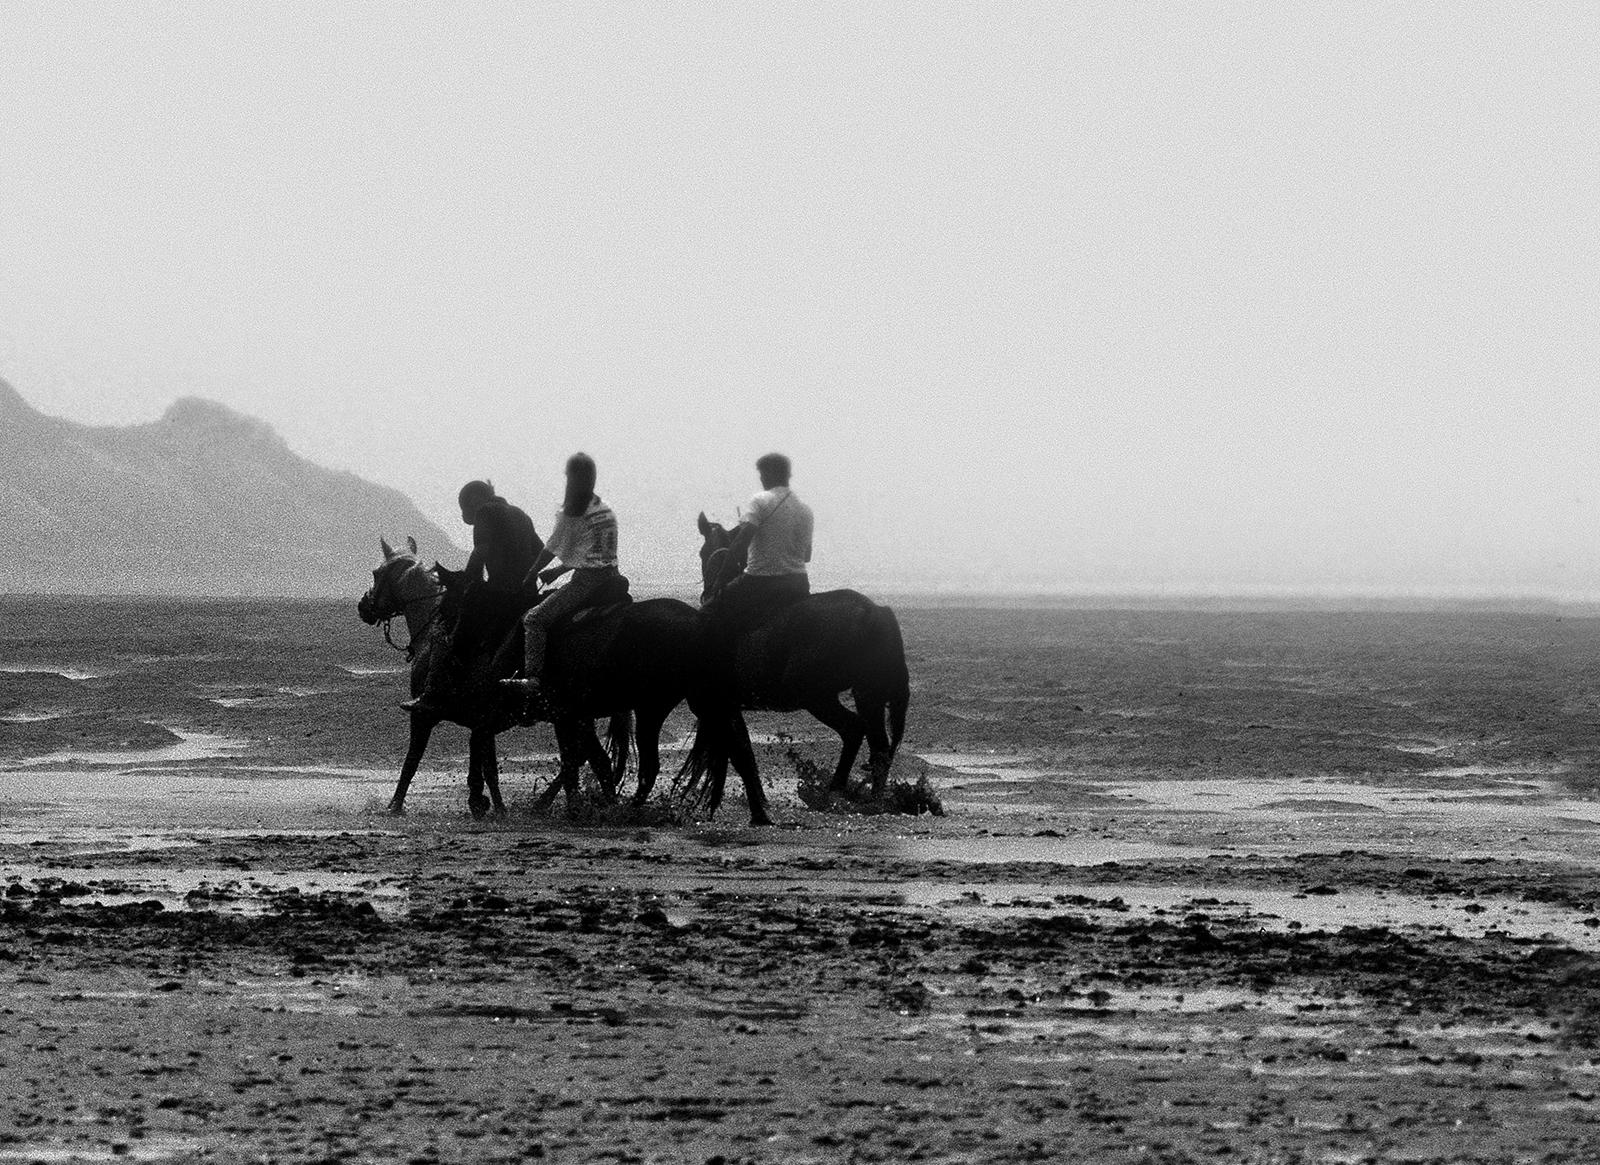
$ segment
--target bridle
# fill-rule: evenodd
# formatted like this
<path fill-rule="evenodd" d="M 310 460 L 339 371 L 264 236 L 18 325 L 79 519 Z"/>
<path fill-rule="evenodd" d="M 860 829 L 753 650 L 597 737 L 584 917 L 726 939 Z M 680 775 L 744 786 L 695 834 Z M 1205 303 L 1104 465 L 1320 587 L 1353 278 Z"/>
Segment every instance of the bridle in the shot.
<path fill-rule="evenodd" d="M 709 523 L 710 530 L 705 537 L 700 552 L 702 571 L 702 587 L 701 602 L 703 607 L 717 598 L 725 585 L 720 576 L 720 564 L 726 559 L 717 557 L 730 549 L 732 538 L 728 530 L 717 523 Z M 719 564 L 719 569 L 714 574 L 710 568 L 714 560 Z"/>
<path fill-rule="evenodd" d="M 416 605 L 440 599 L 445 594 L 445 588 L 441 586 L 427 593 L 395 600 L 395 608 L 387 615 L 378 616 L 381 622 L 385 642 L 394 650 L 404 653 L 407 661 L 412 661 L 416 654 L 418 641 L 442 617 L 444 603 L 438 603 L 426 621 L 410 635 L 409 642 L 404 645 L 396 644 L 392 637 L 391 626 L 394 619 L 408 616 L 410 610 Z M 385 577 L 383 586 L 387 590 L 394 590 L 395 582 L 392 575 Z M 401 576 L 422 568 L 420 563 L 414 562 Z M 375 608 L 378 589 L 376 584 L 370 593 L 373 597 Z"/>

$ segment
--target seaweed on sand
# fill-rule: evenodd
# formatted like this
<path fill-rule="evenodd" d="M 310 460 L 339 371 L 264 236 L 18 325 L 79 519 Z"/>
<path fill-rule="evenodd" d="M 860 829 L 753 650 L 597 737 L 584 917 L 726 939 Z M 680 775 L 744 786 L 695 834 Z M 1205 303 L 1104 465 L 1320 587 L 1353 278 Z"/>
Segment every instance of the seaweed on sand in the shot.
<path fill-rule="evenodd" d="M 926 770 L 919 774 L 915 782 L 890 779 L 880 797 L 874 797 L 862 787 L 854 787 L 843 796 L 835 796 L 830 792 L 831 773 L 791 745 L 786 750 L 787 758 L 797 774 L 797 796 L 806 807 L 815 811 L 863 815 L 886 814 L 945 816 L 942 802 L 927 780 Z"/>

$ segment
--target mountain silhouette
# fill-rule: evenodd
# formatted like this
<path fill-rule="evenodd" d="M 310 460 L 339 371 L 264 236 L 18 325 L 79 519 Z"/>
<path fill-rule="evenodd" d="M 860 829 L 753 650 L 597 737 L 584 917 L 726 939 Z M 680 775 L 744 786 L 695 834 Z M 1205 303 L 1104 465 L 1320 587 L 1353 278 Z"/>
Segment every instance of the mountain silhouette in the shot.
<path fill-rule="evenodd" d="M 13 387 L 0 379 L 0 542 L 8 550 L 0 591 L 18 593 L 309 596 L 355 596 L 370 583 L 370 572 L 380 558 L 377 538 L 415 535 L 424 548 L 445 557 L 455 549 L 451 539 L 400 492 L 345 472 L 327 470 L 293 453 L 270 425 L 204 399 L 180 398 L 155 422 L 124 427 L 95 427 L 44 415 L 28 405 Z"/>

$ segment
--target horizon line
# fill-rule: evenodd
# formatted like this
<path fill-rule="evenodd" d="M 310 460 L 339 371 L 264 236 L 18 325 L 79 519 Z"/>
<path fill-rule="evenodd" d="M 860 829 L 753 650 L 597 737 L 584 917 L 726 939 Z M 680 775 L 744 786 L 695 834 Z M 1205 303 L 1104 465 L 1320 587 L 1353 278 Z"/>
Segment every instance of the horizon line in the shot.
<path fill-rule="evenodd" d="M 1466 611 L 1600 615 L 1600 592 L 1555 592 L 1539 589 L 1464 587 L 1417 588 L 1264 586 L 1232 588 L 964 588 L 936 587 L 886 587 L 871 597 L 887 604 L 949 608 L 1221 610 L 1397 611 L 1401 612 Z M 53 600 L 222 602 L 229 601 L 345 602 L 352 596 L 344 591 L 281 593 L 193 590 L 120 591 L 75 589 L 45 591 L 0 589 L 0 600 L 37 599 Z M 664 586 L 650 580 L 634 579 L 643 597 L 680 596 L 696 589 L 693 585 Z"/>

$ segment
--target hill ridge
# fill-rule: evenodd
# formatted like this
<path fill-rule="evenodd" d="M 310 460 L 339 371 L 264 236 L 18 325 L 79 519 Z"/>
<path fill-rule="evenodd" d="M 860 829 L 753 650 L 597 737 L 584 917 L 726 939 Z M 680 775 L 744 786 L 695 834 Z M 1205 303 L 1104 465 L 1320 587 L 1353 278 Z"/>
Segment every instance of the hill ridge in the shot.
<path fill-rule="evenodd" d="M 179 397 L 153 422 L 123 426 L 95 426 L 46 415 L 31 406 L 14 387 L 0 378 L 0 536 L 12 552 L 0 590 L 25 593 L 332 596 L 353 595 L 366 587 L 381 538 L 412 534 L 443 552 L 455 547 L 449 535 L 425 516 L 401 491 L 301 458 L 270 424 L 203 397 Z"/>

